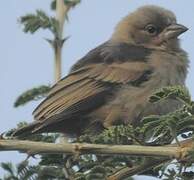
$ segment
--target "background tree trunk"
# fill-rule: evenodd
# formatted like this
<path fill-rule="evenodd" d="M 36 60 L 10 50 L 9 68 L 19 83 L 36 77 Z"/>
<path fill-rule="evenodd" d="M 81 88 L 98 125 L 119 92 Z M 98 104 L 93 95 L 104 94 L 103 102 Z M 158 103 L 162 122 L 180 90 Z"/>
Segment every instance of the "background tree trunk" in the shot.
<path fill-rule="evenodd" d="M 63 35 L 64 25 L 65 19 L 70 8 L 70 6 L 64 4 L 64 0 L 57 0 L 56 3 L 56 18 L 58 22 L 58 31 L 57 33 L 58 37 L 56 37 L 54 44 L 55 61 L 54 70 L 55 83 L 59 81 L 61 79 L 62 69 L 62 51 L 64 39 L 63 40 Z"/>

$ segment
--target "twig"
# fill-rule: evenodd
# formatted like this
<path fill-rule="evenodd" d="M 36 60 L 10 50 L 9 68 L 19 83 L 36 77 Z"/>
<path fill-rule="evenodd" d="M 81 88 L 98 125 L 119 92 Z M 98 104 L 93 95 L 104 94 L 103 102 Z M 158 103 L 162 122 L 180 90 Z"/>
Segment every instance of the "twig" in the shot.
<path fill-rule="evenodd" d="M 135 175 L 140 174 L 153 168 L 154 167 L 166 162 L 170 160 L 170 158 L 161 158 L 163 159 L 151 160 L 146 162 L 141 165 L 133 167 L 132 168 L 126 167 L 118 171 L 107 178 L 107 180 L 123 180 L 125 178 Z"/>

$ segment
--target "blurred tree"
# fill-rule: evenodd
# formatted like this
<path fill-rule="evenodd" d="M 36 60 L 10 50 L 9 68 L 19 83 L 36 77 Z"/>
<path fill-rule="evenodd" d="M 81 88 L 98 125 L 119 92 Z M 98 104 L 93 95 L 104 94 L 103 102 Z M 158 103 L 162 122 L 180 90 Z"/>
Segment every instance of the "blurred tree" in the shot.
<path fill-rule="evenodd" d="M 26 33 L 31 33 L 33 34 L 42 29 L 47 30 L 51 32 L 53 36 L 53 39 L 46 39 L 46 41 L 50 44 L 54 51 L 54 83 L 55 83 L 61 79 L 62 63 L 62 50 L 64 42 L 69 38 L 67 37 L 64 38 L 63 31 L 64 33 L 64 23 L 69 20 L 68 19 L 68 14 L 69 10 L 73 8 L 80 3 L 80 0 L 53 0 L 50 6 L 52 11 L 53 9 L 56 13 L 56 17 L 52 17 L 48 16 L 45 12 L 41 10 L 37 10 L 36 13 L 32 14 L 31 13 L 21 17 L 20 22 L 23 26 L 23 31 Z M 43 85 L 45 86 L 41 86 L 28 90 L 19 96 L 14 104 L 15 108 L 21 105 L 23 105 L 32 100 L 38 100 L 46 95 L 50 88 L 50 85 Z"/>
<path fill-rule="evenodd" d="M 49 30 L 53 35 L 54 39 L 53 40 L 47 39 L 54 51 L 54 55 L 55 59 L 54 58 L 55 66 L 54 64 L 55 76 L 55 82 L 59 81 L 61 78 L 61 71 L 62 53 L 62 49 L 64 42 L 69 38 L 65 37 L 63 37 L 64 28 L 64 24 L 68 19 L 68 13 L 70 9 L 74 7 L 81 2 L 79 1 L 81 0 L 54 0 L 51 4 L 51 9 L 55 11 L 56 13 L 56 17 L 49 17 L 46 13 L 41 10 L 37 10 L 35 14 L 28 14 L 22 17 L 21 17 L 20 21 L 24 26 L 24 32 L 29 32 L 33 34 L 37 31 L 41 29 Z"/>

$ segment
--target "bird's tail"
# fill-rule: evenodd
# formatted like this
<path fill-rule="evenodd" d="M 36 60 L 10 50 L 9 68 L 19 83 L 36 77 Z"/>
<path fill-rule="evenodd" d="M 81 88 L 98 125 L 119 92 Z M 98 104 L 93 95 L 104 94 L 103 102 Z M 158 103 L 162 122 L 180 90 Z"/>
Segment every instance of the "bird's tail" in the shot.
<path fill-rule="evenodd" d="M 23 127 L 17 129 L 12 133 L 12 137 L 22 137 L 29 136 L 34 134 L 34 130 L 41 124 L 38 122 L 35 122 L 31 123 Z"/>

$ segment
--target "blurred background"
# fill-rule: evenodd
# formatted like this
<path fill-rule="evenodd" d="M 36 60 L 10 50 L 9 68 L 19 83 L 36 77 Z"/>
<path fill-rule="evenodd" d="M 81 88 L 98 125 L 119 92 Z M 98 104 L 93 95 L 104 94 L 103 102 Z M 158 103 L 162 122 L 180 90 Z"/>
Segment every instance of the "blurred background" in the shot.
<path fill-rule="evenodd" d="M 0 33 L 0 118 L 0 134 L 14 127 L 21 121 L 32 121 L 31 113 L 38 103 L 38 101 L 29 103 L 23 107 L 17 108 L 13 107 L 14 102 L 18 96 L 26 90 L 44 84 L 48 85 L 53 83 L 54 80 L 53 75 L 53 51 L 48 43 L 43 38 L 52 38 L 52 35 L 47 31 L 40 31 L 34 35 L 26 34 L 22 32 L 22 28 L 18 21 L 19 17 L 29 13 L 33 13 L 37 9 L 42 9 L 50 15 L 53 13 L 50 9 L 50 4 L 51 0 L 46 0 L 42 1 L 38 0 L 9 0 L 1 2 L 0 11 L 0 20 L 1 24 Z M 115 26 L 120 19 L 130 12 L 143 5 L 149 4 L 153 4 L 161 6 L 171 10 L 176 14 L 179 23 L 183 24 L 189 28 L 188 32 L 181 36 L 182 47 L 187 51 L 191 62 L 187 82 L 187 86 L 193 98 L 194 96 L 194 60 L 194 53 L 193 49 L 194 43 L 194 21 L 192 17 L 194 6 L 194 1 L 160 0 L 124 0 L 120 1 L 110 0 L 95 0 L 89 1 L 83 0 L 80 4 L 70 11 L 69 16 L 69 22 L 65 23 L 64 35 L 70 37 L 63 47 L 63 76 L 67 74 L 71 65 L 84 55 L 90 50 L 108 39 L 112 33 Z M 16 163 L 24 159 L 26 155 L 16 152 L 0 152 L 0 162 L 6 162 L 8 161 Z M 3 176 L 3 172 L 0 168 L 0 177 Z"/>

